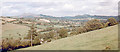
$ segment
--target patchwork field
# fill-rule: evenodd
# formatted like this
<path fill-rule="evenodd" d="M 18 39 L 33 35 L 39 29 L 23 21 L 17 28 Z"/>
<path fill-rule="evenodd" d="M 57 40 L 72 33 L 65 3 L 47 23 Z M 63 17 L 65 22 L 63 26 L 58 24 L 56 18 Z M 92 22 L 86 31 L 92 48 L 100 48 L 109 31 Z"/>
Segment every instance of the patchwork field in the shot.
<path fill-rule="evenodd" d="M 4 25 L 2 25 L 2 38 L 8 37 L 12 36 L 10 37 L 16 37 L 14 38 L 19 37 L 19 34 L 21 34 L 21 38 L 23 36 L 25 36 L 29 29 L 29 27 L 21 25 L 8 23 Z M 11 34 L 10 36 L 8 35 Z"/>
<path fill-rule="evenodd" d="M 81 34 L 72 36 L 70 37 L 64 38 L 57 40 L 47 43 L 45 43 L 45 44 L 32 47 L 25 48 L 19 49 L 17 50 L 102 50 L 106 48 L 107 46 L 111 48 L 113 50 L 117 50 L 118 48 L 118 25 L 114 25 L 116 26 L 113 26 L 105 28 L 98 30 L 93 31 Z"/>

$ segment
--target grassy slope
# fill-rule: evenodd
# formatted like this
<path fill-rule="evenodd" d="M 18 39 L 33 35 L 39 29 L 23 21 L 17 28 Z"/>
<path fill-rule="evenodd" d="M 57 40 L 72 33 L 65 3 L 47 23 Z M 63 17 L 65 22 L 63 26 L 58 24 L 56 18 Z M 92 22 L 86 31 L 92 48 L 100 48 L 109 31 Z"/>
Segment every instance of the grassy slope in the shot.
<path fill-rule="evenodd" d="M 102 29 L 89 32 L 77 35 L 65 38 L 64 38 L 57 40 L 47 43 L 45 43 L 45 44 L 32 47 L 19 49 L 20 50 L 101 50 L 105 49 L 106 45 L 107 46 L 111 47 L 111 49 L 116 50 L 118 45 L 118 25 L 114 25 L 116 26 L 113 26 Z"/>
<path fill-rule="evenodd" d="M 29 28 L 29 27 L 21 25 L 14 24 L 8 23 L 9 24 L 2 25 L 2 37 L 4 38 L 5 37 L 9 37 L 9 34 L 11 34 L 11 36 L 16 37 L 18 37 L 18 34 L 17 33 L 21 34 L 23 36 L 26 34 Z"/>

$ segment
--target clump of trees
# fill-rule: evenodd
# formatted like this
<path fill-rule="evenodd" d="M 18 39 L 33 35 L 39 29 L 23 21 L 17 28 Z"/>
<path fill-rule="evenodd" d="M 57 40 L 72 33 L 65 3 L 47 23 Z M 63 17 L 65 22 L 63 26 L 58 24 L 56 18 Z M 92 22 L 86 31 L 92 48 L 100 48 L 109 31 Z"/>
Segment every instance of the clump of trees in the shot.
<path fill-rule="evenodd" d="M 62 28 L 58 30 L 58 33 L 61 38 L 64 38 L 68 36 L 68 30 L 64 28 Z"/>
<path fill-rule="evenodd" d="M 83 27 L 80 27 L 76 29 L 78 35 L 79 34 L 87 32 L 87 29 Z"/>
<path fill-rule="evenodd" d="M 89 31 L 90 31 L 103 28 L 104 27 L 101 21 L 100 23 L 100 20 L 94 19 L 89 21 L 85 24 L 86 29 Z"/>
<path fill-rule="evenodd" d="M 73 36 L 73 35 L 77 35 L 78 33 L 75 31 L 71 31 L 70 35 Z"/>
<path fill-rule="evenodd" d="M 30 45 L 30 41 L 22 41 L 18 39 L 14 40 L 16 39 L 11 39 L 7 38 L 2 40 L 2 46 L 1 44 L 2 48 L 3 51 L 8 51 L 20 48 L 29 47 Z"/>
<path fill-rule="evenodd" d="M 91 31 L 103 28 L 110 26 L 112 26 L 118 24 L 117 20 L 115 18 L 111 17 L 112 18 L 108 18 L 106 22 L 102 22 L 102 21 L 95 19 L 91 20 L 86 22 L 84 26 L 80 27 L 73 28 L 72 33 L 71 31 L 70 35 L 75 35 L 83 33 L 90 31 Z"/>
<path fill-rule="evenodd" d="M 112 17 L 107 20 L 109 22 L 108 26 L 112 26 L 118 24 L 117 20 L 114 18 Z"/>

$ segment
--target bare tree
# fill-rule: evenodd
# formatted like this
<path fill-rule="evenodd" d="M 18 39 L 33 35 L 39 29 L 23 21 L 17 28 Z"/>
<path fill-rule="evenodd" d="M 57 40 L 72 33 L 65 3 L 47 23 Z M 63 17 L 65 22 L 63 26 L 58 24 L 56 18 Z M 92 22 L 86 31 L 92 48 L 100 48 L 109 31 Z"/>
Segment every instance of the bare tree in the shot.
<path fill-rule="evenodd" d="M 34 40 L 35 36 L 38 36 L 38 32 L 37 34 L 36 29 L 34 22 L 31 27 L 30 25 L 30 29 L 26 38 L 31 40 L 31 47 L 32 45 L 32 40 Z"/>

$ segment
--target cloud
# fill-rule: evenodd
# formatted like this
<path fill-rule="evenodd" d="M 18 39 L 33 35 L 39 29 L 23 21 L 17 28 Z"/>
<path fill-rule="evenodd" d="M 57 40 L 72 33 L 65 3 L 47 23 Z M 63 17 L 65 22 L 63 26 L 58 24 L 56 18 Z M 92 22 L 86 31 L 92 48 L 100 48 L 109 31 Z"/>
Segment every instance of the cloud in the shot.
<path fill-rule="evenodd" d="M 84 14 L 93 14 L 97 15 L 95 14 L 100 15 L 119 15 L 117 14 L 118 12 L 118 1 L 120 0 L 91 0 L 93 1 L 89 0 L 28 0 L 30 1 L 26 0 L 3 0 L 2 3 L 2 8 L 1 6 L 3 16 L 10 16 L 19 15 L 23 13 L 30 13 L 39 14 L 43 14 L 55 16 L 70 16 Z"/>

